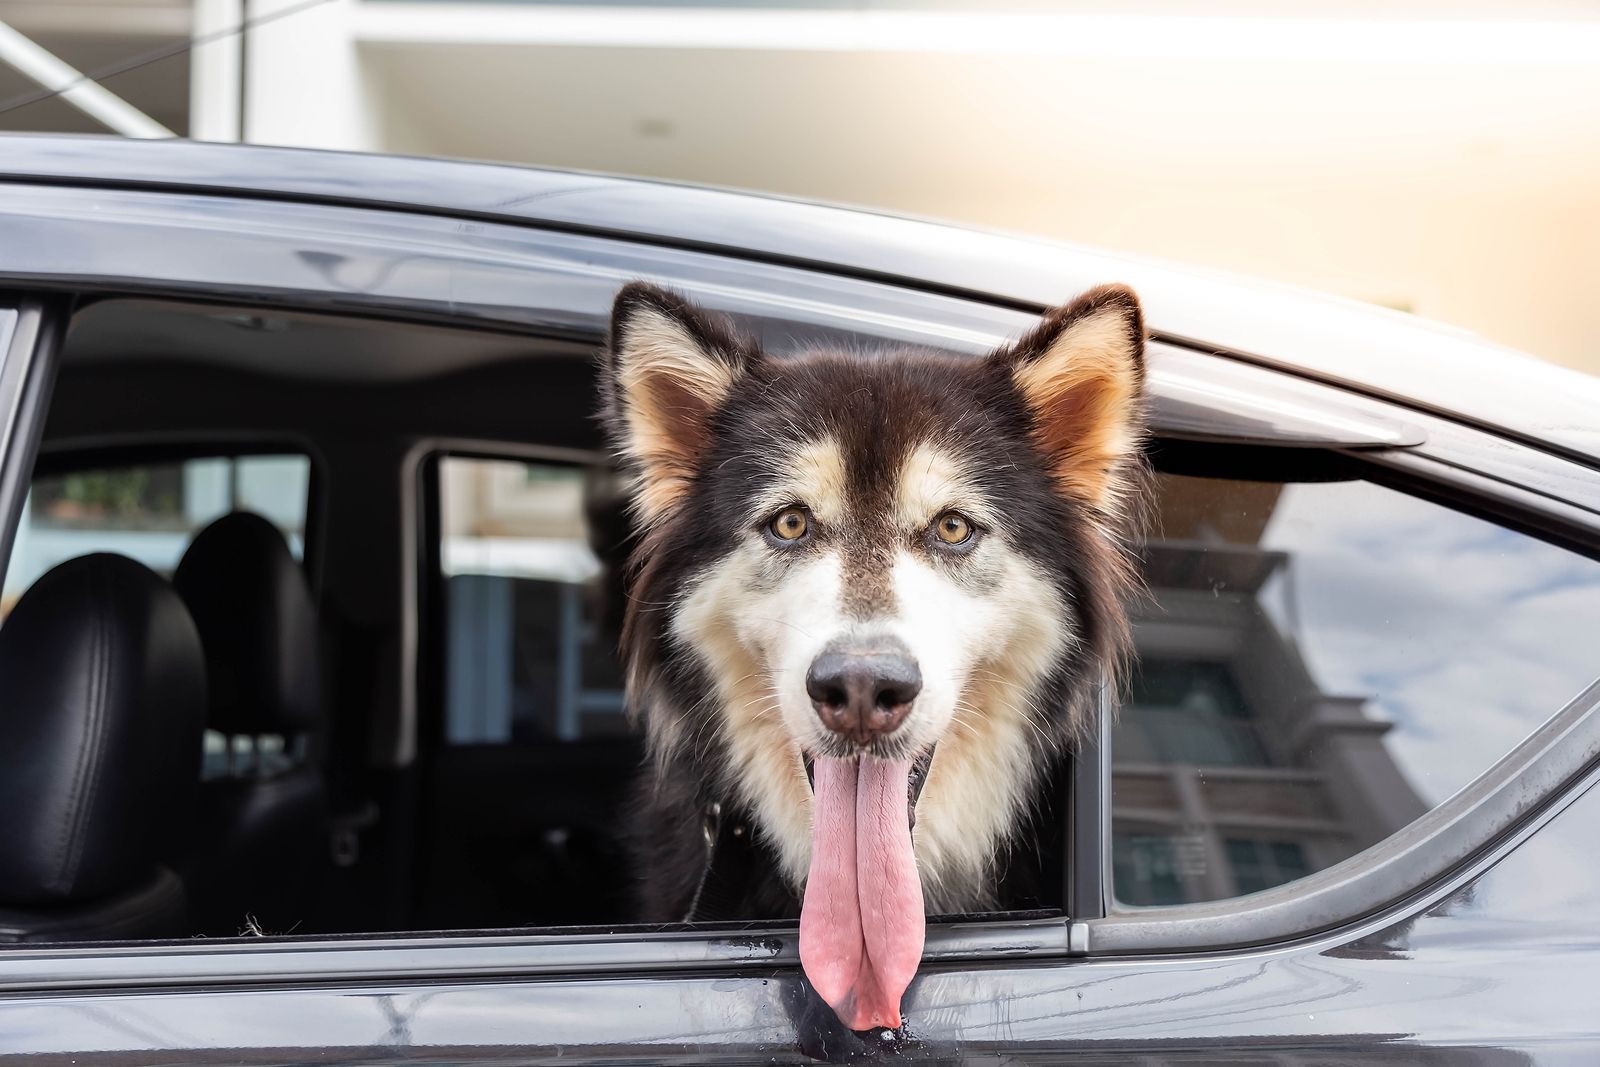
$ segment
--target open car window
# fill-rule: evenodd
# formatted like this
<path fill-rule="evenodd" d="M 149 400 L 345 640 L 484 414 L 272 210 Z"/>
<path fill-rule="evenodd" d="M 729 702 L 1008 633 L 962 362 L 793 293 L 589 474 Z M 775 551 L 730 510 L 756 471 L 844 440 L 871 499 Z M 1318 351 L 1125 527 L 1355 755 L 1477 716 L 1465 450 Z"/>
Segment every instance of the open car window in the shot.
<path fill-rule="evenodd" d="M 634 915 L 620 818 L 643 753 L 625 718 L 615 654 L 626 538 L 622 493 L 595 440 L 587 344 L 295 312 L 271 319 L 165 304 L 121 309 L 161 326 L 161 358 L 199 329 L 187 364 L 119 354 L 116 302 L 105 303 L 109 324 L 80 335 L 57 388 L 64 438 L 86 437 L 110 416 L 122 432 L 163 430 L 119 412 L 125 383 L 147 375 L 169 391 L 150 390 L 152 422 L 183 419 L 210 352 L 230 353 L 204 369 L 208 419 L 293 411 L 323 463 L 339 547 L 325 556 L 334 685 L 323 754 L 354 787 L 331 818 L 336 877 L 387 885 L 383 908 L 360 903 L 311 930 L 286 921 L 271 932 L 349 933 L 617 925 Z M 1103 875 L 1118 915 L 1230 899 L 1294 884 L 1391 836 L 1481 774 L 1598 673 L 1581 635 L 1594 633 L 1600 565 L 1548 542 L 1348 473 L 1336 480 L 1284 482 L 1165 473 L 1158 480 L 1158 523 L 1142 558 L 1151 595 L 1136 611 L 1140 663 L 1110 744 L 1109 838 Z M 60 556 L 114 550 L 168 573 L 194 532 L 227 510 L 262 512 L 303 557 L 311 465 L 303 456 L 255 455 L 61 466 L 49 439 L 6 581 L 11 597 Z M 1159 418 L 1191 435 L 1268 434 L 1257 421 L 1194 417 L 1198 400 L 1177 414 L 1156 404 Z M 634 929 L 641 967 L 689 934 Z M 1005 935 L 951 929 L 935 942 L 980 955 Z M 349 439 L 348 412 L 375 396 L 387 407 L 364 409 L 380 442 Z M 1242 398 L 1253 399 L 1270 372 L 1228 364 Z M 1152 378 L 1158 401 L 1170 391 L 1171 351 L 1158 347 Z M 1352 444 L 1301 433 L 1299 455 Z M 1293 387 L 1313 412 L 1322 396 L 1301 381 Z M 405 368 L 390 359 L 402 338 L 415 359 Z M 414 621 L 416 662 L 399 633 Z M 401 588 L 421 568 L 417 602 Z M 414 484 L 423 500 L 413 512 L 402 496 Z M 1050 920 L 1078 917 L 1050 901 Z M 1186 373 L 1206 357 L 1180 356 Z"/>

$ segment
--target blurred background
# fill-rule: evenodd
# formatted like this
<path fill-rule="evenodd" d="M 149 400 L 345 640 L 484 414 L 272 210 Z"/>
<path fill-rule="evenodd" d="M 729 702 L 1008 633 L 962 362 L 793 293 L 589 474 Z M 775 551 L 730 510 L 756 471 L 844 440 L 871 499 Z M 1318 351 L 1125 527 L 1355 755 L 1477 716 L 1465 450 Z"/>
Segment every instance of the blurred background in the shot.
<path fill-rule="evenodd" d="M 1001 228 L 1281 280 L 1442 319 L 1564 365 L 1600 372 L 1600 312 L 1594 258 L 1600 246 L 1600 3 L 1571 0 L 1324 0 L 1302 3 L 1001 0 L 700 0 L 676 2 L 415 2 L 396 0 L 0 0 L 0 129 L 121 133 L 502 160 L 748 188 Z M 133 65 L 68 95 L 30 102 L 43 82 Z"/>

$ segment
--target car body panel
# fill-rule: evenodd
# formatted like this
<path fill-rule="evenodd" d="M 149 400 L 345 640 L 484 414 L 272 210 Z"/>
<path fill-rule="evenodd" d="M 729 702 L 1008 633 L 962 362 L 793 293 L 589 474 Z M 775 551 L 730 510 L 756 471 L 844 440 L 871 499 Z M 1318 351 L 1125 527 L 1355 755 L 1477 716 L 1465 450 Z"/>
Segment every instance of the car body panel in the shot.
<path fill-rule="evenodd" d="M 1589 779 L 1534 834 L 1526 831 L 1479 866 L 1479 872 L 1366 926 L 1286 948 L 1155 961 L 1138 958 L 926 968 L 908 994 L 907 1060 L 1005 1055 L 1009 1062 L 1047 1061 L 1068 1054 L 1260 1063 L 1409 1062 L 1537 1064 L 1588 1061 L 1600 1053 L 1600 1016 L 1593 1011 L 1593 989 L 1600 985 L 1600 870 L 1587 861 L 1600 820 L 1600 796 Z M 347 982 L 316 987 L 206 988 L 127 991 L 115 996 L 63 991 L 0 1000 L 0 1053 L 25 1050 L 41 1060 L 69 1057 L 80 1063 L 166 1060 L 224 1063 L 471 1061 L 516 1062 L 805 1062 L 841 1037 L 808 1016 L 797 966 L 731 966 L 723 973 L 496 979 L 472 982 Z"/>
<path fill-rule="evenodd" d="M 1140 287 L 1159 337 L 1151 356 L 1158 425 L 1212 443 L 1353 450 L 1431 484 L 1471 479 L 1471 493 L 1536 527 L 1540 506 L 1553 516 L 1541 532 L 1593 547 L 1600 524 L 1596 382 L 1509 355 L 1468 336 L 1355 305 L 1046 243 L 710 190 L 484 165 L 177 143 L 142 145 L 96 138 L 0 138 L 0 284 L 90 295 L 138 294 L 395 318 L 594 341 L 618 283 L 640 275 L 667 279 L 784 343 L 867 336 L 975 354 L 1026 328 L 1041 306 L 1113 277 Z M 1507 784 L 1513 816 L 1460 861 L 1372 914 L 1258 948 L 1090 956 L 1084 924 L 1066 920 L 945 926 L 931 931 L 929 961 L 909 994 L 910 1040 L 887 1043 L 905 1059 L 1147 1057 L 1158 1062 L 1574 1062 L 1600 1057 L 1592 990 L 1600 985 L 1600 869 L 1585 861 L 1600 827 L 1600 796 L 1591 789 L 1596 751 L 1565 753 L 1580 772 Z M 22 1062 L 398 1062 L 402 1061 L 783 1062 L 881 1054 L 818 1015 L 796 966 L 792 929 L 723 931 L 455 934 L 0 950 L 0 1058 Z M 5 470 L 27 469 L 12 439 Z"/>
<path fill-rule="evenodd" d="M 1117 279 L 1139 289 L 1155 334 L 1201 350 L 1229 352 L 1463 419 L 1600 463 L 1600 430 L 1591 416 L 1600 405 L 1600 380 L 1537 361 L 1457 330 L 1377 307 L 1204 270 L 1078 247 L 867 212 L 706 188 L 500 165 L 272 148 L 53 136 L 0 136 L 0 181 L 216 193 L 250 198 L 369 206 L 467 219 L 518 222 L 884 280 L 901 286 L 960 294 L 1036 312 L 1095 284 Z"/>
<path fill-rule="evenodd" d="M 480 223 L 466 229 L 457 221 L 370 209 L 230 200 L 213 196 L 14 185 L 0 207 L 0 230 L 12 238 L 0 261 L 0 277 L 34 285 L 62 278 L 117 292 L 179 293 L 239 302 L 276 302 L 334 312 L 388 313 L 592 340 L 603 333 L 615 290 L 640 273 L 667 281 L 760 328 L 771 322 L 766 341 L 776 346 L 860 336 L 973 354 L 985 352 L 1028 329 L 1034 316 L 1019 310 L 776 265 L 757 265 L 712 254 L 631 244 L 620 240 Z M 1386 417 L 1352 407 L 1326 386 L 1159 342 L 1150 353 L 1156 423 L 1168 436 L 1302 447 L 1393 447 L 1420 444 L 1426 435 L 1400 411 Z M 809 332 L 796 335 L 795 322 L 805 321 Z"/>

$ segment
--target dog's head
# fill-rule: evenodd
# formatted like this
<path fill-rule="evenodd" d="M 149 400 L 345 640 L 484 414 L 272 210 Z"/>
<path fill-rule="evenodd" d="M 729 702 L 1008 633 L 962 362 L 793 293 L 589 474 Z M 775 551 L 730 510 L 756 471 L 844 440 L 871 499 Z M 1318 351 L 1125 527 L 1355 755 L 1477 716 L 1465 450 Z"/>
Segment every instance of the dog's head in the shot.
<path fill-rule="evenodd" d="M 818 895 L 895 901 L 890 910 L 916 908 L 918 954 L 923 899 L 959 901 L 1024 803 L 1044 750 L 1065 741 L 1126 644 L 1124 531 L 1128 497 L 1140 468 L 1144 332 L 1137 298 L 1125 287 L 1103 286 L 1048 314 L 1028 336 L 979 360 L 914 350 L 865 354 L 823 350 L 772 358 L 717 318 L 670 293 L 637 283 L 618 294 L 604 378 L 606 416 L 614 444 L 637 477 L 635 502 L 641 534 L 625 641 L 632 704 L 644 713 L 657 760 L 682 758 L 748 805 L 794 881 L 808 883 L 802 930 L 824 931 L 806 970 L 847 1023 L 898 1024 L 897 970 L 915 969 L 908 922 L 878 923 L 881 941 L 861 912 L 812 920 Z M 853 950 L 840 929 L 864 926 L 866 942 Z M 916 805 L 915 861 L 908 804 Z"/>

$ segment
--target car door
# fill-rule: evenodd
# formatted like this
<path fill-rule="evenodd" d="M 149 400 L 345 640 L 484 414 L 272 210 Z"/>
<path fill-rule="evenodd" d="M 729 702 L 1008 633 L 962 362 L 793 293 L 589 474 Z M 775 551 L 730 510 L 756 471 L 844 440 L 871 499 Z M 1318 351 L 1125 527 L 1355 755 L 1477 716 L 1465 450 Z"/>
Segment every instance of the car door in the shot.
<path fill-rule="evenodd" d="M 898 1054 L 910 1059 L 1140 1057 L 1153 1062 L 1343 1062 L 1356 1057 L 1524 1062 L 1592 1051 L 1593 924 L 1582 906 L 1594 877 L 1569 858 L 1596 826 L 1587 778 L 1600 743 L 1584 643 L 1586 571 L 1596 553 L 1594 474 L 1575 462 L 1410 409 L 1169 341 L 1151 347 L 1155 466 L 1169 482 L 1163 529 L 1144 563 L 1157 595 L 1140 624 L 1152 665 L 1074 758 L 1064 825 L 1063 909 L 1046 914 L 977 916 L 932 925 L 923 971 L 908 995 L 906 1034 L 862 1037 L 840 1031 L 802 983 L 793 925 L 517 928 L 23 948 L 0 952 L 0 1050 L 50 1060 L 442 1061 L 791 1062 Z M 1026 328 L 1034 312 L 817 271 L 576 235 L 405 214 L 111 191 L 96 194 L 96 225 L 64 253 L 85 261 L 29 263 L 29 244 L 7 252 L 10 273 L 49 267 L 98 291 L 251 292 L 263 306 L 328 307 L 598 341 L 610 293 L 629 276 L 653 276 L 738 317 L 776 346 L 818 338 L 917 343 L 973 355 Z M 1351 634 L 1375 628 L 1380 649 L 1449 622 L 1458 642 L 1487 635 L 1454 660 L 1485 671 L 1413 721 L 1444 735 L 1437 708 L 1518 706 L 1467 758 L 1362 759 L 1388 705 L 1374 705 Z M 1541 607 L 1498 647 L 1493 601 L 1394 619 L 1405 596 L 1356 598 L 1388 609 L 1332 629 L 1299 587 L 1284 595 L 1284 559 L 1328 557 L 1332 548 L 1304 531 L 1334 530 L 1331 547 L 1358 546 L 1316 588 L 1355 588 L 1357 568 L 1443 526 L 1460 544 L 1488 546 L 1432 572 L 1433 582 L 1481 581 L 1495 559 L 1502 602 Z M 397 535 L 411 540 L 406 650 L 424 630 L 422 472 L 442 454 L 484 457 L 484 440 L 420 442 L 405 476 L 416 489 Z M 412 703 L 380 746 L 395 766 L 417 766 L 422 675 L 415 655 L 398 666 Z M 1558 641 L 1572 656 L 1490 693 L 1485 678 Z M 6 210 L 84 214 L 72 191 L 21 188 Z M 1425 789 L 1406 777 L 1417 768 L 1455 778 Z M 1363 516 L 1377 520 L 1383 536 L 1363 543 Z M 1366 572 L 1367 589 L 1387 595 L 1383 572 Z M 1338 632 L 1340 659 L 1312 637 Z"/>
<path fill-rule="evenodd" d="M 1578 842 L 1594 829 L 1595 675 L 1594 612 L 1600 610 L 1592 472 L 1460 427 L 1373 407 L 1416 444 L 1354 449 L 1233 449 L 1168 439 L 1157 444 L 1156 525 L 1142 552 L 1148 597 L 1135 616 L 1140 663 L 1117 716 L 1104 725 L 1089 773 L 1103 776 L 1101 911 L 1084 920 L 1084 960 L 1063 971 L 1061 1016 L 1031 1031 L 1057 1030 L 1064 1049 L 1151 1050 L 1164 1062 L 1220 1056 L 1231 1062 L 1552 1062 L 1593 1055 L 1596 1035 L 1563 983 L 1593 969 L 1596 927 L 1582 903 L 1595 887 Z"/>
<path fill-rule="evenodd" d="M 1472 477 L 1544 465 L 1539 455 L 1508 453 L 1471 434 L 1284 380 L 1159 351 L 1153 359 L 1160 524 L 1143 552 L 1150 601 L 1137 614 L 1142 669 L 1073 766 L 1068 907 L 1063 914 L 978 917 L 932 925 L 923 972 L 907 995 L 908 1030 L 888 1037 L 842 1032 L 799 977 L 793 926 L 775 924 L 641 930 L 616 927 L 24 950 L 0 956 L 5 982 L 28 996 L 0 998 L 0 1017 L 17 1048 L 60 1053 L 250 1055 L 260 1063 L 334 1054 L 382 1063 L 406 1059 L 793 1062 L 871 1057 L 1143 1060 L 1147 1062 L 1543 1062 L 1583 1056 L 1594 1048 L 1581 992 L 1596 968 L 1593 876 L 1579 858 L 1600 814 L 1588 789 L 1600 744 L 1599 689 L 1586 686 L 1596 565 L 1581 509 L 1502 484 L 1490 494 Z M 1455 580 L 1481 592 L 1406 616 L 1421 591 L 1392 586 L 1419 567 L 1430 582 Z M 1178 404 L 1188 371 L 1236 385 L 1232 400 L 1200 408 Z M 1541 669 L 1487 694 L 1482 680 L 1536 659 Z M 1363 411 L 1361 438 L 1326 417 L 1338 404 Z M 1512 717 L 1493 729 L 1469 719 L 1476 708 Z M 1460 744 L 1440 729 L 1467 719 Z"/>

